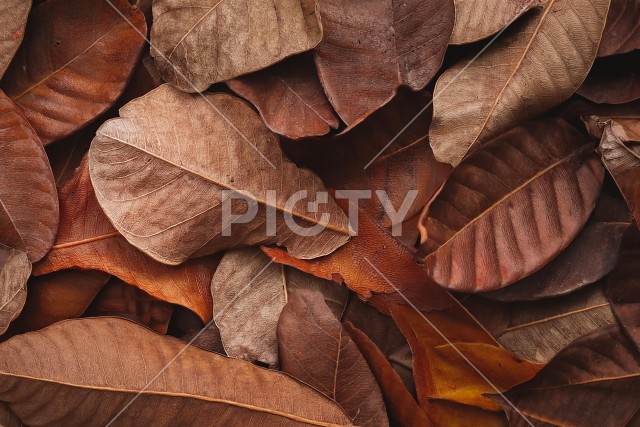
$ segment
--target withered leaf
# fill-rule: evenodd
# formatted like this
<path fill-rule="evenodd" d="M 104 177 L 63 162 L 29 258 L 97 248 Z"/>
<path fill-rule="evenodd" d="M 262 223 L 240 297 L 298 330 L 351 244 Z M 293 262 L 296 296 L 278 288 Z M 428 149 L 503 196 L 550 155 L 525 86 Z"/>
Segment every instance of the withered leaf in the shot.
<path fill-rule="evenodd" d="M 283 371 L 309 385 L 337 402 L 351 417 L 355 425 L 364 426 L 389 426 L 384 403 L 378 385 L 365 360 L 347 332 L 329 309 L 320 293 L 306 290 L 300 290 L 292 295 L 284 309 L 278 323 L 278 338 L 281 366 Z"/>
<path fill-rule="evenodd" d="M 609 57 L 597 60 L 583 84 L 577 91 L 578 94 L 596 103 L 617 104 L 622 104 L 634 101 L 640 98 L 640 52 L 633 52 L 626 55 Z"/>
<path fill-rule="evenodd" d="M 110 273 L 160 299 L 190 308 L 206 321 L 211 320 L 211 298 L 209 285 L 217 264 L 217 258 L 209 257 L 191 260 L 179 266 L 168 266 L 151 259 L 131 245 L 116 230 L 109 221 L 98 204 L 89 177 L 86 156 L 72 179 L 68 181 L 60 191 L 61 209 L 61 222 L 55 245 L 43 260 L 34 266 L 34 274 L 40 275 L 71 268 L 98 270 Z"/>
<path fill-rule="evenodd" d="M 610 0 L 549 0 L 544 8 L 533 10 L 507 30 L 500 38 L 471 62 L 467 60 L 460 61 L 450 68 L 439 78 L 434 91 L 434 117 L 429 139 L 437 160 L 455 165 L 459 164 L 468 151 L 515 126 L 524 120 L 560 103 L 571 96 L 584 80 L 594 61 L 605 22 Z"/>
<path fill-rule="evenodd" d="M 181 92 L 169 85 L 163 85 L 144 96 L 132 101 L 120 110 L 120 117 L 106 122 L 98 131 L 89 151 L 89 170 L 98 201 L 117 230 L 132 244 L 158 261 L 173 265 L 183 262 L 190 257 L 209 254 L 228 248 L 263 243 L 275 243 L 286 246 L 292 255 L 301 258 L 313 258 L 331 253 L 349 240 L 348 218 L 329 196 L 327 203 L 319 203 L 316 212 L 310 211 L 306 203 L 298 203 L 292 207 L 285 206 L 288 197 L 299 191 L 305 191 L 313 200 L 325 188 L 317 176 L 305 169 L 299 169 L 282 154 L 276 137 L 264 125 L 257 114 L 243 101 L 225 94 L 192 95 Z M 238 224 L 223 224 L 223 206 L 229 201 L 233 215 L 247 212 L 248 199 L 254 203 L 258 212 L 253 220 Z M 285 225 L 286 215 L 298 221 L 299 228 L 322 224 L 323 214 L 330 215 L 325 229 L 315 236 L 306 236 L 294 228 Z M 274 228 L 278 233 L 269 233 L 266 226 L 267 209 L 278 213 Z M 267 193 L 267 189 L 278 189 L 273 196 Z"/>
<path fill-rule="evenodd" d="M 0 3 L 0 79 L 9 65 L 23 39 L 28 15 L 31 8 L 31 0 L 5 0 Z"/>
<path fill-rule="evenodd" d="M 267 127 L 274 132 L 292 139 L 296 139 L 313 136 L 325 135 L 333 128 L 338 128 L 340 123 L 323 91 L 312 56 L 308 55 L 297 55 L 267 69 L 253 74 L 228 81 L 229 88 L 252 103 L 258 110 Z"/>
<path fill-rule="evenodd" d="M 143 14 L 126 0 L 95 1 L 91 0 L 51 0 L 38 5 L 30 16 L 24 41 L 6 73 L 1 87 L 20 107 L 40 137 L 44 146 L 64 137 L 79 129 L 108 109 L 120 95 L 134 70 L 144 43 L 142 35 L 146 34 L 146 24 Z"/>
<path fill-rule="evenodd" d="M 105 425 L 115 418 L 118 425 L 147 424 L 170 426 L 177 420 L 187 420 L 194 425 L 219 425 L 240 426 L 257 423 L 261 425 L 300 426 L 336 424 L 350 424 L 349 418 L 337 405 L 316 391 L 279 372 L 260 368 L 243 361 L 232 359 L 189 346 L 177 339 L 159 335 L 129 320 L 105 317 L 101 318 L 70 320 L 58 323 L 43 330 L 20 335 L 0 345 L 0 401 L 11 403 L 10 410 L 28 425 L 62 422 L 68 425 Z"/>
<path fill-rule="evenodd" d="M 22 311 L 27 295 L 27 290 L 26 286 L 31 270 L 31 266 L 26 253 L 15 249 L 12 249 L 0 244 L 0 335 L 6 331 L 10 324 Z"/>
<path fill-rule="evenodd" d="M 493 396 L 504 408 L 512 426 L 522 426 L 531 425 L 524 422 L 519 415 L 514 413 L 511 404 L 515 405 L 529 420 L 537 425 L 598 427 L 603 426 L 624 426 L 640 409 L 640 355 L 616 325 L 603 328 L 575 341 L 562 351 L 543 368 L 532 380 L 504 393 L 505 397 Z"/>
<path fill-rule="evenodd" d="M 248 3 L 237 0 L 160 0 L 153 3 L 153 23 L 151 31 L 151 53 L 163 78 L 181 90 L 187 92 L 203 92 L 209 85 L 265 68 L 289 56 L 312 49 L 319 43 L 322 37 L 322 27 L 315 10 L 316 6 L 314 0 L 256 0 Z"/>
<path fill-rule="evenodd" d="M 440 68 L 449 39 L 453 30 L 455 15 L 453 0 L 433 0 L 426 2 L 419 0 L 350 1 L 338 0 L 317 0 L 325 36 L 315 50 L 315 58 L 321 82 L 330 101 L 338 114 L 348 126 L 354 126 L 393 98 L 399 86 L 404 85 L 414 90 L 423 89 Z"/>
<path fill-rule="evenodd" d="M 59 218 L 59 208 L 56 188 L 52 172 L 46 154 L 38 137 L 19 109 L 1 90 L 0 93 L 0 176 L 2 180 L 0 187 L 0 243 L 27 253 L 30 262 L 38 261 L 47 253 L 53 244 L 58 226 Z"/>
<path fill-rule="evenodd" d="M 472 154 L 456 168 L 437 196 L 425 208 L 421 225 L 422 242 L 420 252 L 431 277 L 438 283 L 452 290 L 471 292 L 495 290 L 513 283 L 537 271 L 562 251 L 575 238 L 593 211 L 603 180 L 603 168 L 594 153 L 591 141 L 561 119 L 546 119 L 515 128 L 494 139 Z"/>
<path fill-rule="evenodd" d="M 640 48 L 640 1 L 636 0 L 611 0 L 611 4 L 607 18 L 607 22 L 604 31 L 598 52 L 599 57 L 614 55 L 631 51 Z"/>
<path fill-rule="evenodd" d="M 519 17 L 531 9 L 543 5 L 547 0 L 454 0 L 456 16 L 455 24 L 451 38 L 450 44 L 460 44 L 471 43 L 488 37 L 498 32 L 513 22 Z"/>

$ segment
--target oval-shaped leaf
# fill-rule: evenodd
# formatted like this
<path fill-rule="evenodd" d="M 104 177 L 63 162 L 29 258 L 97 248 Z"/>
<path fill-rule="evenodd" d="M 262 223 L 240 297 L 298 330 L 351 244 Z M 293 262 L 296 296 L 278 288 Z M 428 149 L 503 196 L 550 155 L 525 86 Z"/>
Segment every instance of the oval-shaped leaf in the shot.
<path fill-rule="evenodd" d="M 598 52 L 599 57 L 614 55 L 623 53 L 640 48 L 640 0 L 611 0 L 611 6 L 608 14 L 607 21 Z"/>
<path fill-rule="evenodd" d="M 2 88 L 20 107 L 40 137 L 44 146 L 64 137 L 79 129 L 108 109 L 123 91 L 128 80 L 133 72 L 143 46 L 146 27 L 144 15 L 127 0 L 94 1 L 90 0 L 54 0 L 41 3 L 30 16 L 25 40 L 2 81 Z"/>
<path fill-rule="evenodd" d="M 295 193 L 317 200 L 319 192 L 326 191 L 317 176 L 305 169 L 299 169 L 282 154 L 276 136 L 268 131 L 256 113 L 243 101 L 225 94 L 192 95 L 181 92 L 169 85 L 163 85 L 144 96 L 132 101 L 120 110 L 121 117 L 106 122 L 98 131 L 89 151 L 89 170 L 98 201 L 117 230 L 132 244 L 158 261 L 169 264 L 178 264 L 193 256 L 205 255 L 229 248 L 260 243 L 275 243 L 286 246 L 292 255 L 301 258 L 313 258 L 331 253 L 349 240 L 348 219 L 332 198 L 327 197 L 327 203 L 319 203 L 314 213 L 304 202 L 287 207 L 287 200 Z M 232 224 L 223 214 L 226 205 L 228 214 L 247 214 L 247 198 L 256 208 L 256 214 L 246 222 Z M 285 223 L 288 218 L 304 228 L 320 226 L 324 229 L 318 235 L 305 236 L 305 231 Z M 267 216 L 276 223 L 271 232 L 266 228 Z"/>
<path fill-rule="evenodd" d="M 31 264 L 28 259 L 26 253 L 0 245 L 0 335 L 6 331 L 10 324 L 22 311 L 27 295 L 26 285 L 31 271 Z"/>
<path fill-rule="evenodd" d="M 598 104 L 625 104 L 640 99 L 640 52 L 632 52 L 630 54 L 601 59 L 597 60 L 583 84 L 577 91 L 578 94 Z"/>
<path fill-rule="evenodd" d="M 14 56 L 23 39 L 28 15 L 31 8 L 31 0 L 5 0 L 0 3 L 0 77 L 2 77 Z"/>
<path fill-rule="evenodd" d="M 605 22 L 610 0 L 549 0 L 544 9 L 534 10 L 508 30 L 494 43 L 472 61 L 464 60 L 451 67 L 439 78 L 434 91 L 434 118 L 430 133 L 430 142 L 437 160 L 455 165 L 459 164 L 468 151 L 511 128 L 526 119 L 538 114 L 570 97 L 583 82 L 594 61 Z"/>
<path fill-rule="evenodd" d="M 421 224 L 422 242 L 420 251 L 429 274 L 438 283 L 450 289 L 468 292 L 478 292 L 498 289 L 534 273 L 559 254 L 579 233 L 593 210 L 600 191 L 604 175 L 602 166 L 595 155 L 590 141 L 561 119 L 535 122 L 513 129 L 490 142 L 473 154 L 456 168 L 437 197 L 426 206 Z"/>

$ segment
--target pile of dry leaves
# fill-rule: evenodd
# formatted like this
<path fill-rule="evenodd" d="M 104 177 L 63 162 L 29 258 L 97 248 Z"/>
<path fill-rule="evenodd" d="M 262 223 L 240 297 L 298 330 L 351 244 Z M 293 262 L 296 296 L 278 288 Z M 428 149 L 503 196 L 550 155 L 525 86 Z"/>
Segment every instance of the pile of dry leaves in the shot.
<path fill-rule="evenodd" d="M 1 0 L 0 13 L 0 425 L 405 426 L 640 426 L 640 126 L 640 0 L 33 0 Z"/>

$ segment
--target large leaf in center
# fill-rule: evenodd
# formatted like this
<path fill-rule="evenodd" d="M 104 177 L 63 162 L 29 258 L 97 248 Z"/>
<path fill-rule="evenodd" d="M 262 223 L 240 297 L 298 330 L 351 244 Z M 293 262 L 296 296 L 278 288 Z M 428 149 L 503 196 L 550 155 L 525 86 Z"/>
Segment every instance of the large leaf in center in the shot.
<path fill-rule="evenodd" d="M 89 152 L 90 175 L 98 201 L 115 227 L 129 242 L 160 262 L 177 265 L 190 257 L 208 254 L 232 247 L 262 243 L 273 243 L 286 246 L 292 255 L 301 258 L 312 258 L 329 254 L 349 239 L 348 218 L 329 195 L 328 202 L 308 205 L 304 200 L 292 206 L 287 205 L 288 197 L 299 191 L 308 191 L 310 201 L 316 200 L 316 192 L 326 191 L 320 179 L 310 171 L 298 168 L 281 153 L 276 136 L 267 130 L 257 114 L 245 102 L 225 94 L 189 95 L 165 84 L 144 96 L 132 101 L 120 110 L 120 117 L 106 122 L 97 132 Z M 259 205 L 254 219 L 242 224 L 230 224 L 229 236 L 223 236 L 223 206 L 228 201 L 231 206 L 229 210 L 238 215 L 245 213 L 249 202 L 236 199 L 240 194 Z M 322 225 L 324 216 L 329 218 L 326 228 L 317 235 L 302 236 L 300 230 L 285 224 L 285 214 L 305 228 Z M 267 230 L 270 217 L 274 219 L 273 234 Z"/>

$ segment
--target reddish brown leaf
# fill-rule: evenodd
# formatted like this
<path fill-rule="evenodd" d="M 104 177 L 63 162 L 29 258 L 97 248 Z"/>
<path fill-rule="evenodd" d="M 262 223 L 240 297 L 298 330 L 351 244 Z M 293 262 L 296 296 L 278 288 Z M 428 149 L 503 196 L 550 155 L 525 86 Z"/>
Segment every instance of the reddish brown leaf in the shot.
<path fill-rule="evenodd" d="M 30 16 L 24 41 L 2 82 L 3 89 L 20 107 L 45 145 L 64 137 L 79 129 L 108 109 L 122 92 L 134 69 L 145 41 L 139 33 L 146 34 L 145 16 L 127 0 L 96 1 L 90 0 L 50 0 L 36 7 Z"/>
<path fill-rule="evenodd" d="M 73 178 L 60 190 L 61 208 L 61 226 L 54 246 L 49 254 L 34 267 L 34 274 L 39 275 L 70 268 L 75 268 L 99 270 L 112 274 L 161 300 L 181 305 L 194 311 L 205 321 L 210 320 L 212 315 L 212 302 L 209 288 L 211 279 L 217 265 L 217 256 L 190 260 L 178 266 L 173 267 L 162 264 L 151 259 L 133 247 L 115 230 L 98 205 L 89 177 L 86 157 Z"/>
<path fill-rule="evenodd" d="M 625 55 L 597 60 L 582 86 L 577 91 L 578 94 L 596 103 L 617 104 L 622 104 L 634 101 L 640 98 L 640 52 L 635 52 Z"/>
<path fill-rule="evenodd" d="M 425 208 L 421 225 L 422 243 L 420 251 L 429 274 L 436 282 L 452 290 L 471 292 L 495 290 L 513 283 L 537 271 L 560 253 L 573 240 L 589 218 L 599 194 L 604 174 L 590 141 L 564 121 L 558 119 L 534 122 L 513 129 L 488 143 L 472 154 L 456 168 L 440 192 Z"/>
<path fill-rule="evenodd" d="M 598 56 L 600 57 L 624 53 L 636 49 L 640 48 L 640 0 L 612 0 L 607 18 L 607 22 L 604 31 L 598 52 Z"/>
<path fill-rule="evenodd" d="M 236 93 L 251 102 L 258 110 L 268 128 L 276 133 L 292 139 L 324 135 L 328 133 L 332 128 L 336 129 L 340 123 L 322 89 L 312 57 L 308 55 L 298 55 L 273 66 L 265 70 L 232 80 L 228 81 L 227 85 Z"/>
<path fill-rule="evenodd" d="M 347 333 L 325 303 L 322 295 L 318 292 L 301 290 L 294 293 L 283 310 L 278 325 L 278 337 L 280 360 L 282 370 L 319 391 L 338 403 L 352 419 L 355 425 L 364 426 L 389 426 L 384 403 L 379 388 L 373 375 L 362 355 Z"/>
<path fill-rule="evenodd" d="M 453 29 L 455 14 L 453 0 L 437 0 L 426 2 L 418 0 L 401 1 L 397 0 L 348 2 L 343 0 L 319 0 L 318 5 L 325 36 L 315 50 L 315 57 L 319 75 L 328 97 L 338 114 L 348 126 L 354 126 L 376 110 L 391 100 L 400 84 L 415 90 L 423 89 L 440 67 Z"/>

